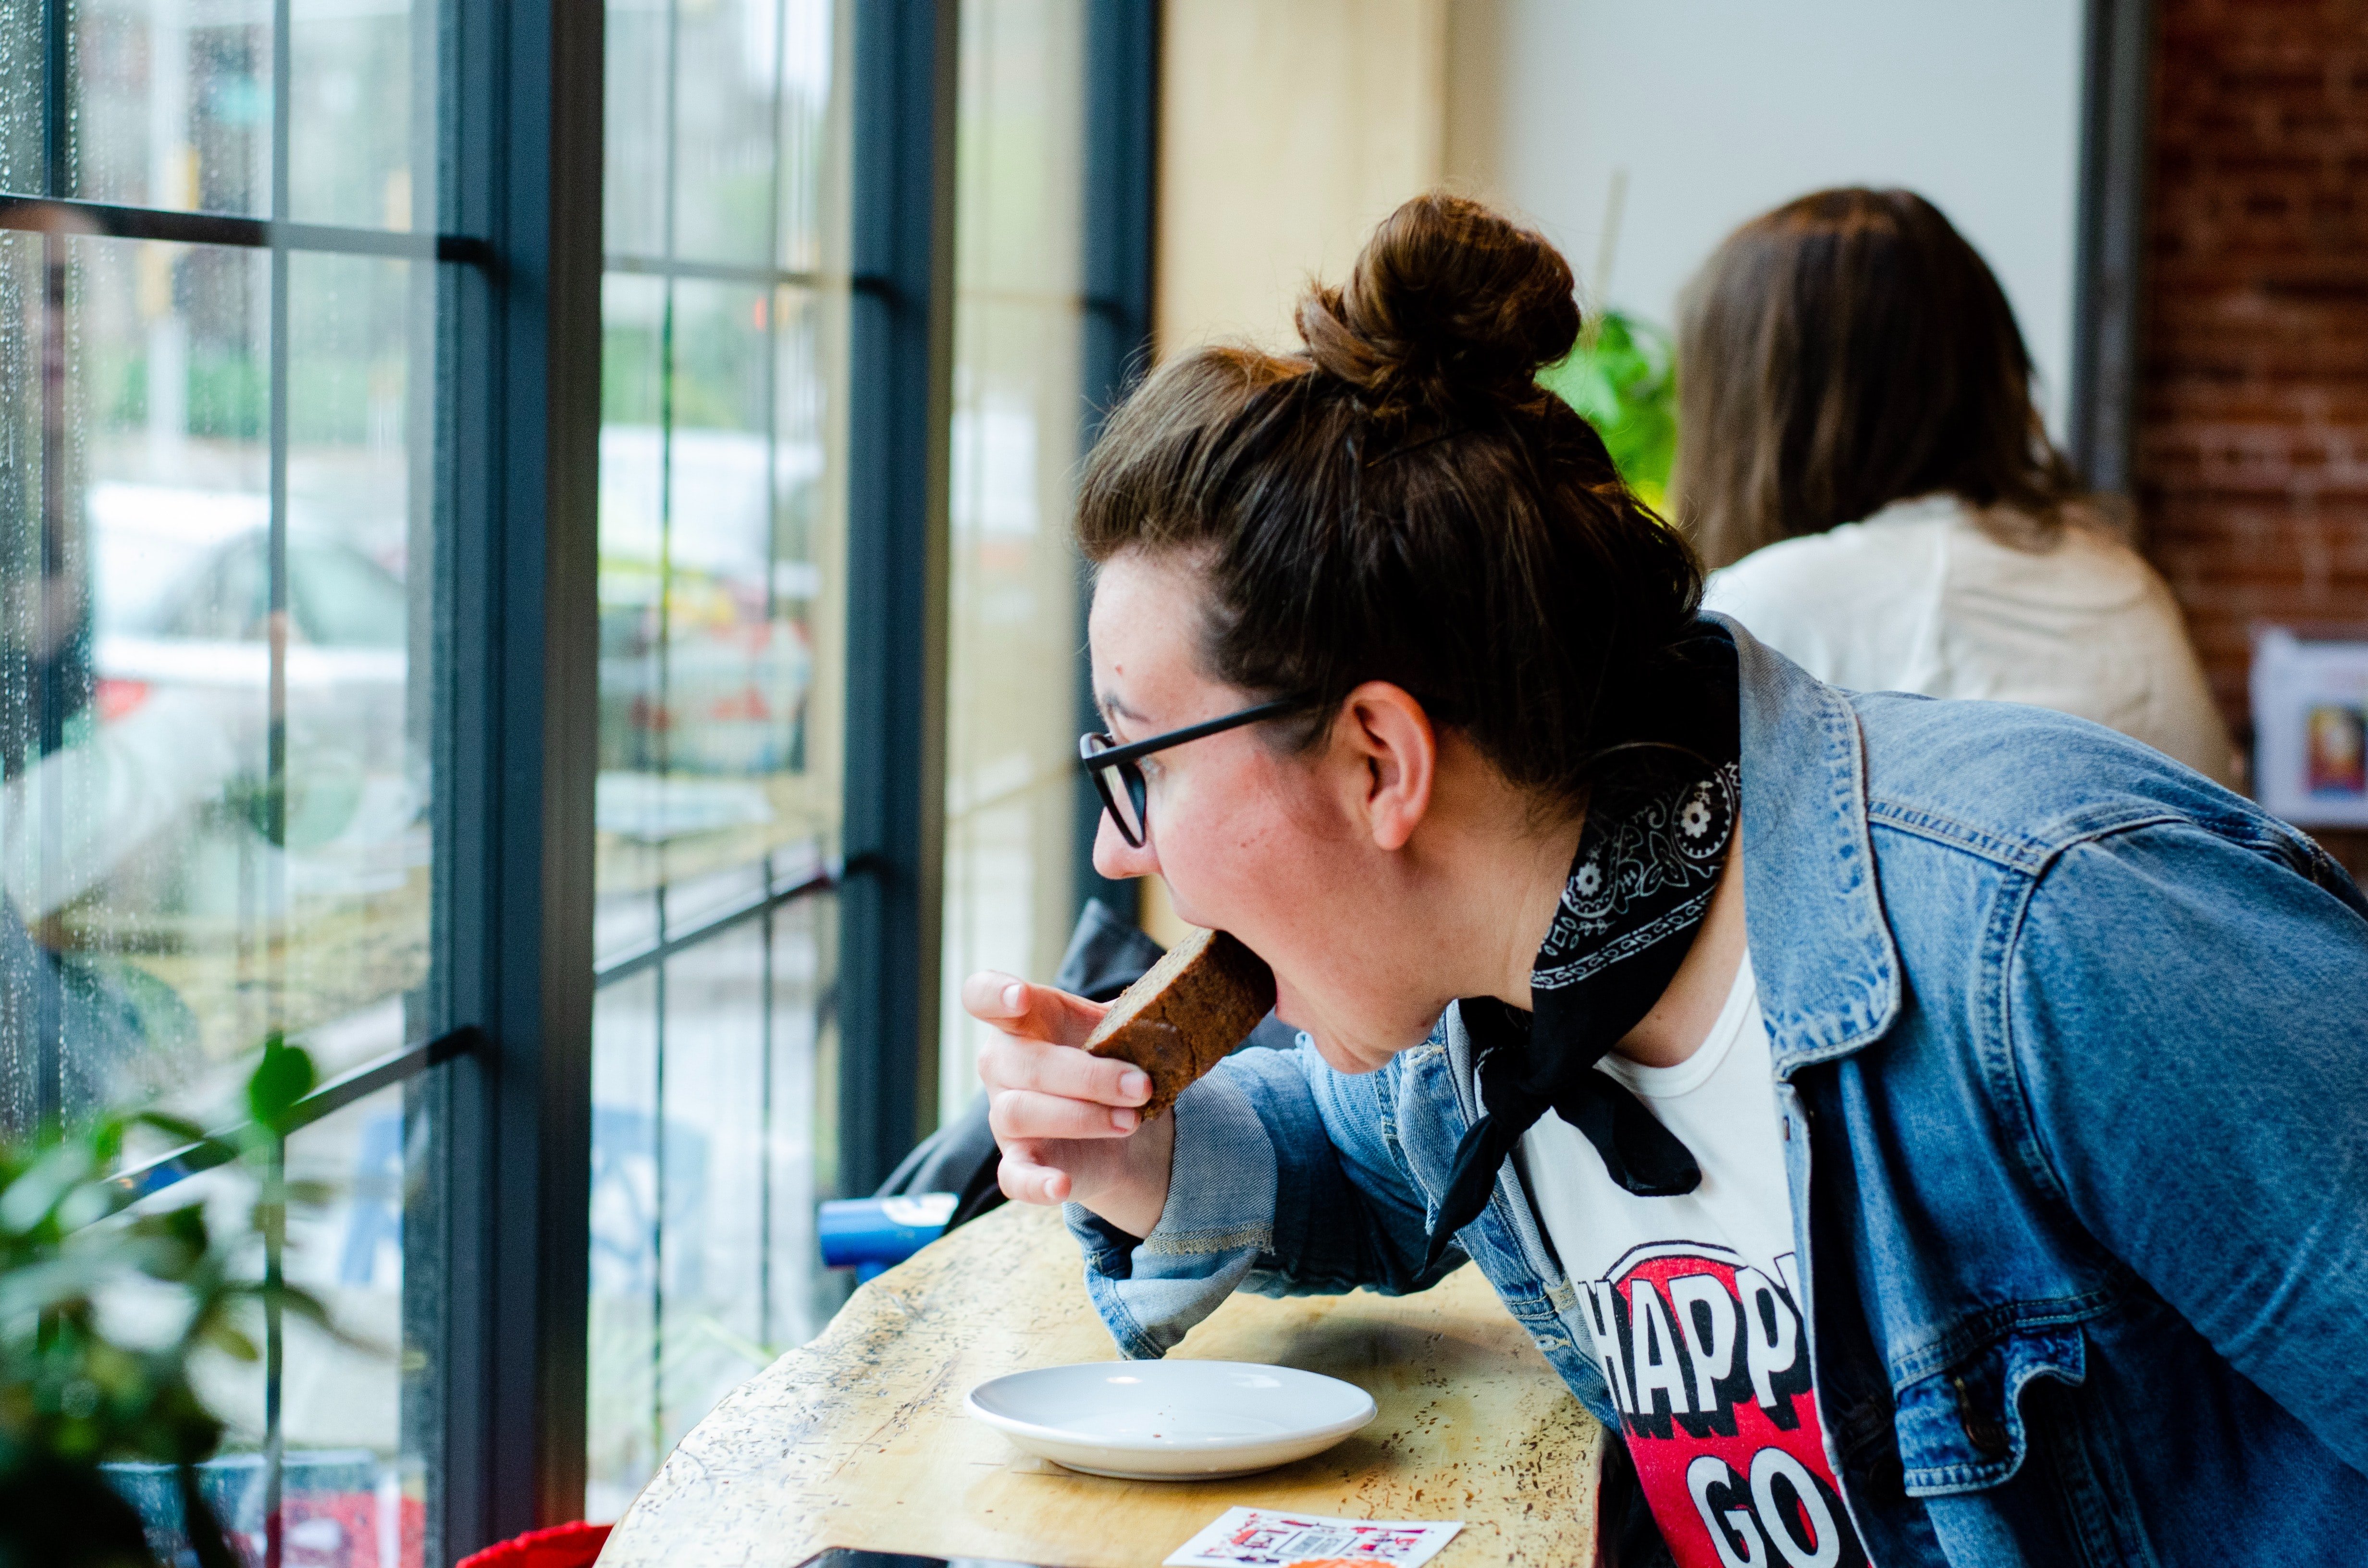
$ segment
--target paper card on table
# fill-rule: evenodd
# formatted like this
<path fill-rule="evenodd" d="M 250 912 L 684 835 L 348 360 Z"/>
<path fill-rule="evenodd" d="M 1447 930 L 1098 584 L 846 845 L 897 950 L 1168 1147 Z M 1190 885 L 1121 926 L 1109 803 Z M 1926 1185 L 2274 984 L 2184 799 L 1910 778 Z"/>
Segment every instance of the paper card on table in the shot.
<path fill-rule="evenodd" d="M 1437 1553 L 1462 1528 L 1462 1522 L 1381 1521 L 1352 1520 L 1283 1510 L 1233 1507 L 1165 1560 L 1166 1568 L 1287 1568 L 1291 1565 L 1385 1564 L 1390 1568 L 1416 1568 Z"/>

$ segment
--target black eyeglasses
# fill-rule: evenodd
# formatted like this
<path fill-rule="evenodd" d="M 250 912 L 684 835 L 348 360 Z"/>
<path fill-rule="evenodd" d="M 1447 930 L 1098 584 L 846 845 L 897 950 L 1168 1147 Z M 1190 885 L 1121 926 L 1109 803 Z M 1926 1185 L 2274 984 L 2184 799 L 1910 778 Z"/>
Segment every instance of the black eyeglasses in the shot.
<path fill-rule="evenodd" d="M 1121 745 L 1106 733 L 1087 733 L 1079 739 L 1080 762 L 1091 776 L 1105 809 L 1129 846 L 1142 848 L 1147 837 L 1147 784 L 1137 764 L 1140 758 L 1179 744 L 1304 708 L 1304 701 L 1286 699 L 1256 706 L 1206 722 Z"/>

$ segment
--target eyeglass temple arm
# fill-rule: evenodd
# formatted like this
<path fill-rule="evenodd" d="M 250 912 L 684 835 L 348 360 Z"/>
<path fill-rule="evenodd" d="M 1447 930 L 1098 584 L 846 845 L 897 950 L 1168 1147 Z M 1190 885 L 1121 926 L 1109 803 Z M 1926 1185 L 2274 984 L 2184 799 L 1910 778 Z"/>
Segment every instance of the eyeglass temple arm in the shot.
<path fill-rule="evenodd" d="M 1121 746 L 1087 753 L 1092 737 L 1083 737 L 1080 742 L 1080 767 L 1090 769 L 1131 762 L 1172 746 L 1303 708 L 1305 703 L 1287 699 L 1261 705 Z"/>

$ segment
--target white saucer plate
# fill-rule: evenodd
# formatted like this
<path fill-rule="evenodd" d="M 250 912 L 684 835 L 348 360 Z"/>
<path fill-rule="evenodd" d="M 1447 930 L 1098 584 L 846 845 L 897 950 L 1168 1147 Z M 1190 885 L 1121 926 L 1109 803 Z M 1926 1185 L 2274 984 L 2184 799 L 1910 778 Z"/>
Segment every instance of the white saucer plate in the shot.
<path fill-rule="evenodd" d="M 1281 1366 L 1187 1359 L 1076 1364 L 1018 1372 L 980 1383 L 966 1397 L 968 1415 L 1004 1432 L 1019 1448 L 1071 1469 L 1126 1480 L 1208 1480 L 1253 1473 L 1320 1452 L 1372 1420 L 1377 1406 L 1364 1391 L 1339 1380 Z"/>

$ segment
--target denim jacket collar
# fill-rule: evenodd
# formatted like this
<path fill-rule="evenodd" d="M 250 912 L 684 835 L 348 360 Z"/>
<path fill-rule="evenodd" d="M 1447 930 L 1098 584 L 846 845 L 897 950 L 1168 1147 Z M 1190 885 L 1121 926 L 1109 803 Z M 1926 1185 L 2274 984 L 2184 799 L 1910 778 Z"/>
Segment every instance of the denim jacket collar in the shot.
<path fill-rule="evenodd" d="M 1731 619 L 1711 615 L 1727 629 L 1737 647 L 1742 736 L 1743 846 L 1748 943 L 1780 1078 L 1804 1065 L 1850 1054 L 1880 1037 L 1895 1021 L 1902 1006 L 1899 960 L 1883 913 L 1869 834 L 1864 759 L 1859 720 L 1842 697 L 1759 642 Z"/>

